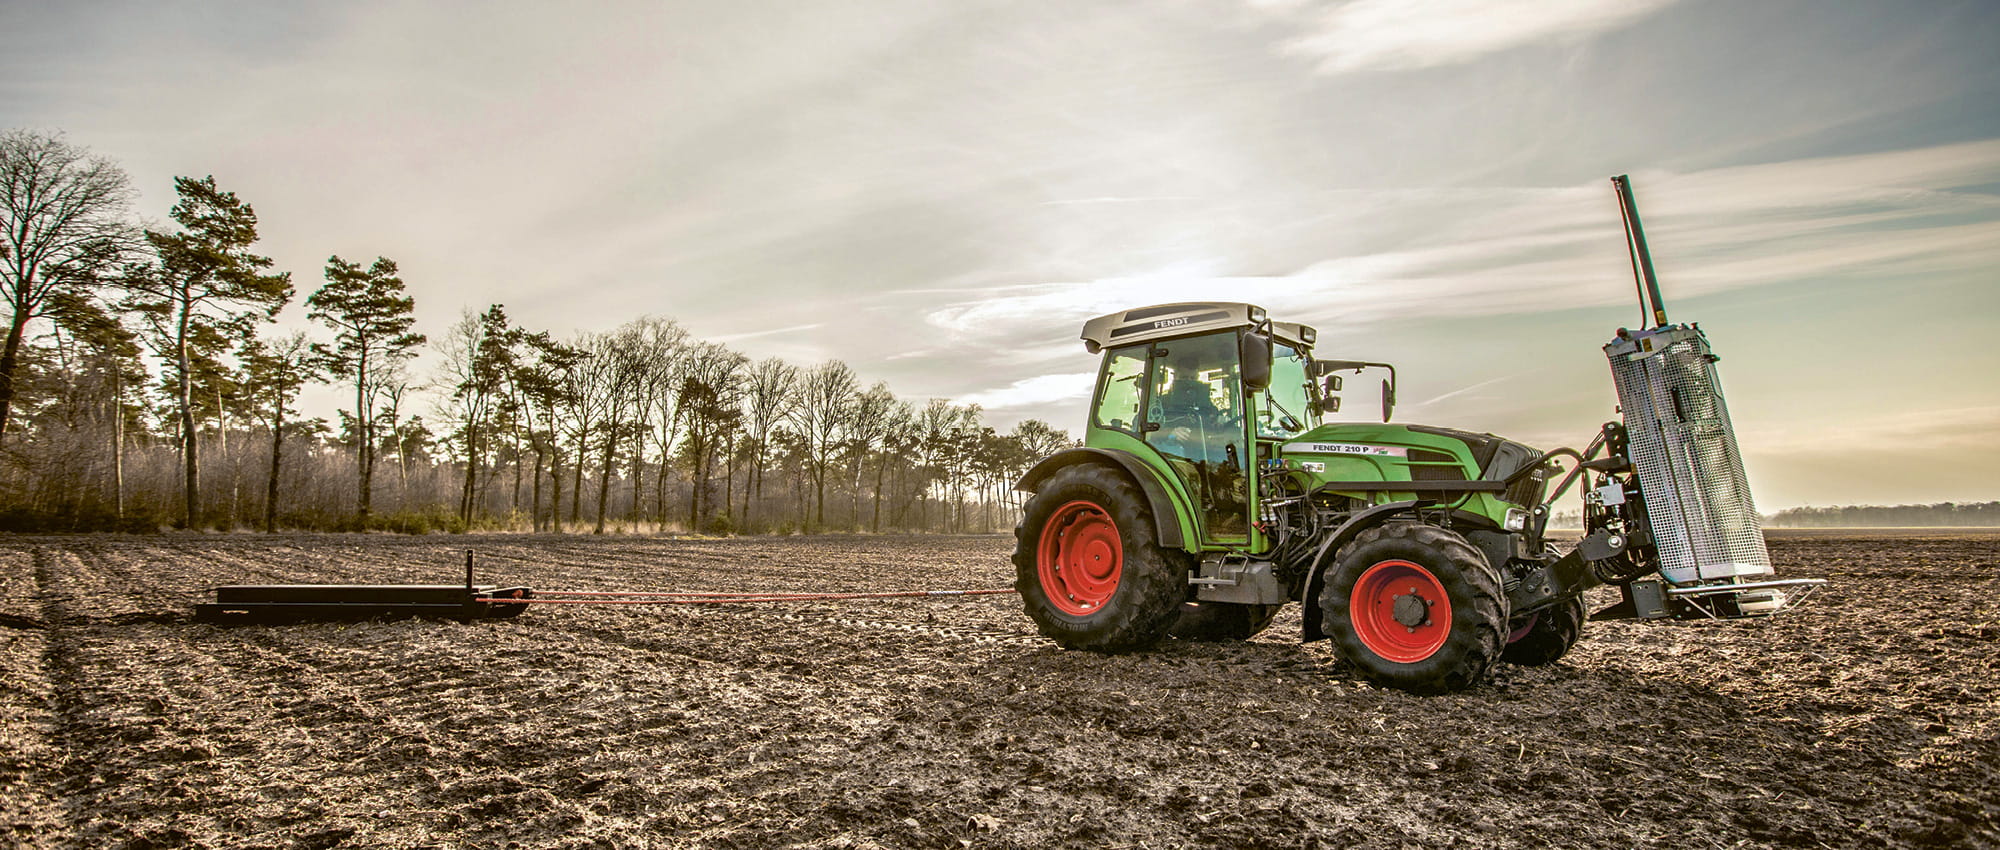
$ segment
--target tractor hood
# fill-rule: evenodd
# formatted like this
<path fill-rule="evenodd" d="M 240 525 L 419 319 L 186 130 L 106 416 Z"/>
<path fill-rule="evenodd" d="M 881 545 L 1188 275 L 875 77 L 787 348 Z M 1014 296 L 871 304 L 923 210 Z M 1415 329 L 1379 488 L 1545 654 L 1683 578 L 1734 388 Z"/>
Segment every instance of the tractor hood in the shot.
<path fill-rule="evenodd" d="M 1422 425 L 1355 423 L 1328 424 L 1294 437 L 1280 446 L 1283 459 L 1321 463 L 1328 480 L 1433 481 L 1472 480 L 1501 481 L 1542 458 L 1539 450 L 1493 435 Z M 1539 501 L 1543 475 L 1538 472 L 1524 477 L 1505 495 L 1508 501 L 1528 507 Z"/>

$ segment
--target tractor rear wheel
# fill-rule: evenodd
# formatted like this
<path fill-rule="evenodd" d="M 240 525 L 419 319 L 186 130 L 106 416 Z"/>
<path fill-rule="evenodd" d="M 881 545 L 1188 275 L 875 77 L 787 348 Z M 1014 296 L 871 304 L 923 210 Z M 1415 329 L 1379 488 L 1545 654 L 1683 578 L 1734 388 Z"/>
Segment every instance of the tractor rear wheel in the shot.
<path fill-rule="evenodd" d="M 1188 570 L 1183 555 L 1159 547 L 1151 513 L 1138 487 L 1120 471 L 1094 464 L 1077 464 L 1054 472 L 1028 501 L 1016 533 L 1016 586 L 1027 613 L 1042 633 L 1068 648 L 1120 653 L 1157 645 L 1175 622 L 1187 587 Z"/>
<path fill-rule="evenodd" d="M 1551 664 L 1565 656 L 1578 640 L 1585 618 L 1585 604 L 1579 595 L 1514 621 L 1507 645 L 1501 654 L 1501 660 L 1515 664 L 1536 666 Z"/>
<path fill-rule="evenodd" d="M 1178 617 L 1169 632 L 1172 636 L 1183 640 L 1206 641 L 1237 641 L 1246 640 L 1265 630 L 1284 606 L 1213 602 L 1186 602 L 1181 605 Z"/>
<path fill-rule="evenodd" d="M 1332 638 L 1341 656 L 1374 683 L 1428 695 L 1460 690 L 1476 685 L 1501 653 L 1506 636 L 1507 606 L 1499 573 L 1476 548 L 1454 532 L 1418 523 L 1396 522 L 1365 530 L 1340 551 L 1319 597 L 1323 632 Z"/>

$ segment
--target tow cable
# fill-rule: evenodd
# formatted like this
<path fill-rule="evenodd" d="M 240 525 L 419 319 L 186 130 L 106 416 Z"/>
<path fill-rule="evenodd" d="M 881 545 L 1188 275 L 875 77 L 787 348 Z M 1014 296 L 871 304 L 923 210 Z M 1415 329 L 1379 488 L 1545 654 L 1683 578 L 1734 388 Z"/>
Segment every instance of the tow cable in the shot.
<path fill-rule="evenodd" d="M 527 589 L 520 589 L 522 596 L 511 596 L 495 593 L 474 594 L 474 600 L 496 604 L 581 604 L 614 605 L 731 604 L 742 603 L 907 598 L 933 598 L 1014 594 L 1015 589 L 967 590 L 939 590 L 837 593 L 757 593 L 689 592 L 587 591 L 534 591 L 532 596 L 525 595 Z"/>

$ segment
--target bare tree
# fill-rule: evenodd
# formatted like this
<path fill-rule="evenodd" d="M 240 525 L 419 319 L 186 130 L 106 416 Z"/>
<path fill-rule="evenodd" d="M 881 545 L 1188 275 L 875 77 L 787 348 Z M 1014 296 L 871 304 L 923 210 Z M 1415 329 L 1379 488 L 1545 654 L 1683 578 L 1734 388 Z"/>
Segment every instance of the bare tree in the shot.
<path fill-rule="evenodd" d="M 1063 449 L 1079 445 L 1068 433 L 1038 419 L 1027 419 L 1018 423 L 1012 435 L 1029 455 L 1038 460 Z"/>
<path fill-rule="evenodd" d="M 850 469 L 850 521 L 857 530 L 861 524 L 859 509 L 862 485 L 861 474 L 867 456 L 876 449 L 892 428 L 891 414 L 896 410 L 897 401 L 884 382 L 878 382 L 867 391 L 859 394 L 853 400 L 847 432 Z M 875 504 L 876 519 L 879 520 L 879 494 Z"/>
<path fill-rule="evenodd" d="M 371 421 L 377 436 L 377 452 L 386 449 L 394 455 L 398 477 L 396 509 L 407 509 L 410 469 L 407 440 L 415 435 L 407 426 L 414 422 L 421 429 L 420 416 L 404 418 L 404 407 L 412 392 L 421 392 L 426 388 L 412 379 L 408 371 L 408 360 L 404 358 L 388 358 L 371 367 L 374 377 L 370 379 L 375 395 L 380 401 Z"/>
<path fill-rule="evenodd" d="M 630 453 L 632 499 L 629 514 L 635 524 L 644 516 L 643 500 L 647 445 L 649 440 L 659 443 L 660 460 L 655 481 L 656 513 L 664 517 L 664 495 L 673 433 L 673 424 L 681 356 L 688 343 L 688 333 L 672 320 L 648 316 L 630 322 L 619 330 L 621 356 L 627 359 L 626 368 L 629 373 L 627 406 L 634 418 L 633 436 L 634 444 Z"/>
<path fill-rule="evenodd" d="M 853 371 L 843 362 L 830 359 L 802 375 L 798 405 L 794 411 L 793 420 L 805 444 L 807 469 L 814 487 L 814 526 L 824 526 L 825 487 L 828 470 L 845 437 L 851 418 L 851 409 L 857 384 Z"/>
<path fill-rule="evenodd" d="M 16 129 L 0 135 L 0 292 L 12 310 L 6 341 L 0 351 L 0 440 L 7 434 L 16 392 L 15 378 L 27 323 L 44 312 L 55 292 L 83 290 L 101 281 L 140 245 L 136 230 L 124 220 L 133 193 L 123 169 L 57 137 Z"/>
<path fill-rule="evenodd" d="M 579 334 L 571 345 L 585 355 L 564 374 L 567 381 L 562 397 L 568 404 L 561 418 L 574 442 L 574 462 L 571 468 L 569 523 L 577 523 L 581 517 L 583 476 L 592 437 L 606 417 L 606 407 L 610 398 L 603 388 L 609 373 L 607 367 L 600 362 L 602 343 L 600 334 Z M 558 511 L 561 496 L 557 493 Z"/>
<path fill-rule="evenodd" d="M 965 462 L 970 453 L 969 441 L 976 435 L 981 411 L 978 405 L 957 406 L 944 399 L 933 398 L 917 415 L 918 441 L 916 447 L 923 466 L 923 474 L 929 479 L 935 479 L 952 499 L 946 507 L 960 506 Z M 960 518 L 947 510 L 944 526 L 954 531 L 960 527 Z M 926 497 L 922 523 L 929 525 Z M 922 492 L 927 496 L 930 489 L 926 480 Z"/>
<path fill-rule="evenodd" d="M 587 354 L 581 349 L 555 342 L 546 331 L 523 336 L 524 351 L 528 355 L 519 364 L 513 380 L 520 388 L 524 401 L 530 442 L 535 458 L 531 514 L 534 530 L 559 530 L 561 493 L 561 451 L 557 431 L 560 412 L 571 404 L 568 394 L 573 385 L 572 374 Z M 545 460 L 550 462 L 551 507 L 545 520 L 542 511 L 542 467 Z"/>
<path fill-rule="evenodd" d="M 880 532 L 882 516 L 882 502 L 884 494 L 886 469 L 891 463 L 896 462 L 904 449 L 900 436 L 907 432 L 910 422 L 915 414 L 909 402 L 891 399 L 892 403 L 882 415 L 879 433 L 873 440 L 879 445 L 871 518 L 871 531 Z M 886 386 L 878 383 L 877 387 L 887 394 Z"/>
<path fill-rule="evenodd" d="M 259 340 L 248 341 L 242 354 L 246 387 L 253 399 L 254 409 L 266 419 L 272 437 L 263 525 L 266 533 L 275 532 L 278 510 L 284 439 L 290 423 L 290 408 L 302 386 L 315 378 L 311 349 L 304 333 L 294 333 L 270 343 Z"/>
<path fill-rule="evenodd" d="M 708 491 L 714 463 L 719 449 L 727 445 L 740 420 L 741 374 L 748 359 L 720 344 L 703 342 L 690 346 L 686 351 L 678 405 L 688 429 L 686 451 L 689 458 L 692 485 L 689 512 L 689 530 L 701 530 L 704 518 L 713 513 L 713 500 Z"/>
<path fill-rule="evenodd" d="M 751 527 L 753 498 L 762 499 L 764 467 L 774 430 L 779 424 L 790 418 L 797 405 L 797 389 L 800 378 L 799 369 L 776 357 L 760 361 L 747 370 L 744 381 L 744 405 L 750 442 L 750 483 L 746 486 L 743 512 L 745 528 Z"/>
<path fill-rule="evenodd" d="M 452 393 L 441 405 L 439 413 L 457 424 L 456 435 L 464 464 L 458 511 L 461 521 L 469 525 L 476 516 L 479 473 L 486 451 L 493 409 L 512 366 L 516 336 L 501 305 L 495 304 L 479 315 L 468 311 L 448 330 L 443 346 L 444 359 L 439 384 L 451 387 Z"/>
<path fill-rule="evenodd" d="M 606 530 L 614 467 L 617 461 L 620 440 L 633 430 L 633 421 L 625 419 L 628 414 L 640 414 L 634 407 L 633 390 L 642 376 L 639 352 L 635 350 L 643 340 L 641 336 L 628 330 L 592 337 L 587 348 L 591 356 L 583 363 L 583 376 L 593 405 L 601 414 L 600 458 L 594 534 L 603 534 Z"/>
<path fill-rule="evenodd" d="M 921 465 L 918 451 L 922 443 L 917 411 L 909 401 L 899 401 L 891 417 L 891 426 L 883 438 L 883 450 L 878 461 L 878 495 L 883 488 L 882 478 L 885 466 L 894 466 L 896 474 L 892 490 L 900 496 L 893 506 L 892 525 L 906 528 L 907 509 L 915 499 L 910 479 L 914 473 L 921 478 Z"/>

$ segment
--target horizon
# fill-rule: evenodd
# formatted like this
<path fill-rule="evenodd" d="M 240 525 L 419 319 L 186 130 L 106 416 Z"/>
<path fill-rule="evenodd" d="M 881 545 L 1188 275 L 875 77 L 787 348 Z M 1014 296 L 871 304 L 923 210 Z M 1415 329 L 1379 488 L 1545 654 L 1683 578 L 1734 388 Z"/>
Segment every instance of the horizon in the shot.
<path fill-rule="evenodd" d="M 417 303 L 418 330 L 435 339 L 463 312 L 501 303 L 520 325 L 567 339 L 647 315 L 673 319 L 698 338 L 805 366 L 835 357 L 904 398 L 977 403 L 999 431 L 1032 417 L 1079 436 L 1097 361 L 1076 338 L 1085 318 L 1173 300 L 1248 301 L 1320 330 L 1320 355 L 1395 361 L 1402 381 L 1397 420 L 1490 431 L 1543 448 L 1584 443 L 1615 413 L 1601 345 L 1638 314 L 1610 175 L 1630 173 L 1672 320 L 1702 323 L 1712 340 L 1761 514 L 1817 505 L 1966 503 L 2000 500 L 2000 352 L 1978 343 L 2000 326 L 1999 8 L 1961 2 L 1896 5 L 1583 0 L 1515 6 L 1443 0 L 1422 19 L 1400 20 L 1379 0 L 964 6 L 881 0 L 847 8 L 628 4 L 561 16 L 527 3 L 459 10 L 393 1 L 304 8 L 218 3 L 168 8 L 136 3 L 15 8 L 1 34 L 0 127 L 54 131 L 125 168 L 138 194 L 134 215 L 161 228 L 177 177 L 211 175 L 258 210 L 260 243 L 299 290 L 282 323 L 298 329 L 328 256 L 395 259 Z M 331 418 L 340 391 L 322 387 L 308 410 Z"/>

